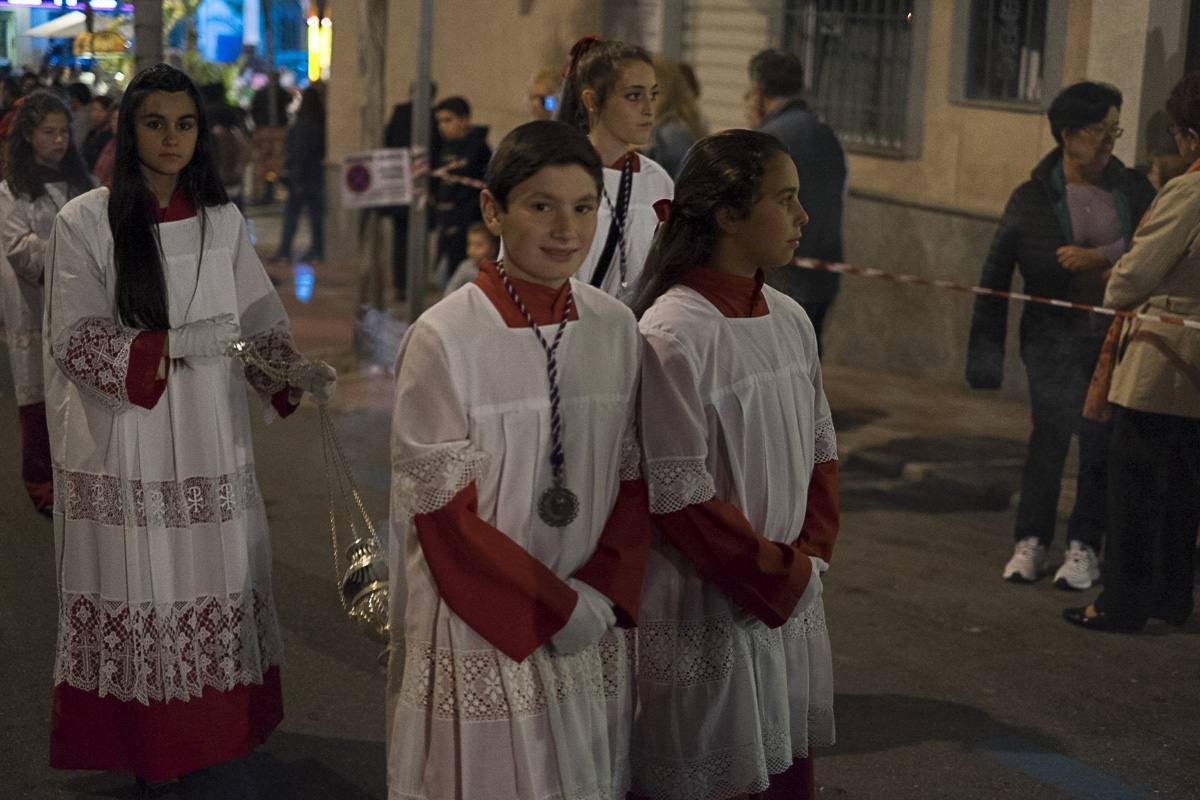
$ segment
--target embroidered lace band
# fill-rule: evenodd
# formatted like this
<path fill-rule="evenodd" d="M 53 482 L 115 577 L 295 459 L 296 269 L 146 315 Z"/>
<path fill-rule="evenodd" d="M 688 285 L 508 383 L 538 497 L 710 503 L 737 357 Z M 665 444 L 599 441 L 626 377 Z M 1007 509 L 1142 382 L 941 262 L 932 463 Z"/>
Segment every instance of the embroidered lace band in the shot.
<path fill-rule="evenodd" d="M 431 513 L 446 505 L 456 495 L 482 474 L 487 464 L 486 453 L 463 446 L 440 449 L 412 459 L 394 464 L 393 500 L 400 519 L 420 514 Z"/>
<path fill-rule="evenodd" d="M 261 684 L 265 670 L 281 662 L 282 650 L 274 608 L 269 597 L 250 591 L 222 597 L 206 596 L 183 602 L 129 604 L 91 594 L 61 594 L 55 682 L 125 701 L 149 702 L 198 698 L 206 687 L 226 692 L 240 685 Z"/>
<path fill-rule="evenodd" d="M 183 528 L 194 524 L 227 522 L 239 516 L 258 501 L 258 489 L 253 465 L 247 465 L 237 472 L 215 476 L 196 476 L 177 481 L 123 481 L 116 476 L 55 469 L 55 511 L 73 520 L 87 520 L 107 525 L 121 526 Z"/>
<path fill-rule="evenodd" d="M 636 480 L 642 477 L 641 466 L 641 450 L 639 442 L 635 436 L 631 435 L 625 438 L 622 443 L 620 467 L 618 477 L 620 481 Z"/>
<path fill-rule="evenodd" d="M 832 418 L 825 418 L 816 424 L 814 439 L 814 464 L 838 460 L 836 435 Z"/>
<path fill-rule="evenodd" d="M 52 347 L 53 358 L 65 375 L 105 406 L 115 411 L 122 411 L 129 406 L 126 383 L 131 346 L 139 331 L 120 327 L 111 320 L 99 317 L 88 317 L 77 322 L 67 337 Z"/>

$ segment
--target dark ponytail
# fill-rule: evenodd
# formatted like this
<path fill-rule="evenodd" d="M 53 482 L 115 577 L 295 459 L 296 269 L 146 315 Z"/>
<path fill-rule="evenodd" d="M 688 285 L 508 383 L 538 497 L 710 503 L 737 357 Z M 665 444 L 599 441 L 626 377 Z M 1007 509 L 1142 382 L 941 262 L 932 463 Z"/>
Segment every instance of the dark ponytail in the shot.
<path fill-rule="evenodd" d="M 653 60 L 645 48 L 616 41 L 604 41 L 592 36 L 581 38 L 571 49 L 563 75 L 564 79 L 557 119 L 568 123 L 586 133 L 590 132 L 588 112 L 582 101 L 582 92 L 589 88 L 596 92 L 598 107 L 602 107 L 616 84 L 621 66 L 628 61 L 642 61 L 653 68 Z"/>
<path fill-rule="evenodd" d="M 691 147 L 684 159 L 684 165 L 677 181 L 669 218 L 659 228 L 646 260 L 632 309 L 639 319 L 656 299 L 677 283 L 693 268 L 706 265 L 713 255 L 719 231 L 717 211 L 727 208 L 735 218 L 744 218 L 759 200 L 767 162 L 774 156 L 788 153 L 783 144 L 773 136 L 756 131 L 734 129 L 705 137 Z"/>
<path fill-rule="evenodd" d="M 145 182 L 137 149 L 136 135 L 137 115 L 142 104 L 152 92 L 186 92 L 195 104 L 198 135 L 194 155 L 178 176 L 178 189 L 201 216 L 201 260 L 207 223 L 205 207 L 225 204 L 229 200 L 213 163 L 213 152 L 204 103 L 196 86 L 184 73 L 166 64 L 158 64 L 144 70 L 135 77 L 124 94 L 119 111 L 114 172 L 108 207 L 108 221 L 113 236 L 117 308 L 121 321 L 128 326 L 151 330 L 164 330 L 170 327 L 163 257 L 156 224 L 157 200 Z"/>

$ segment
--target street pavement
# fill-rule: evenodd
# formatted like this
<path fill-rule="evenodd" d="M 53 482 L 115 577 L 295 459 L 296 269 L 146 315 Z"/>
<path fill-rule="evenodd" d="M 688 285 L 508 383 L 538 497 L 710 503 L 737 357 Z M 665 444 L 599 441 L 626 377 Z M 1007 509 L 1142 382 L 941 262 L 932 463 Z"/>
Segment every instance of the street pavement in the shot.
<path fill-rule="evenodd" d="M 1154 623 L 1141 635 L 1107 635 L 1078 630 L 1059 619 L 1060 609 L 1092 597 L 1055 590 L 1048 578 L 1030 587 L 1005 584 L 998 575 L 1012 548 L 1012 506 L 1028 424 L 1025 406 L 956 386 L 832 365 L 826 368 L 826 389 L 835 413 L 842 467 L 843 528 L 824 590 L 837 680 L 838 744 L 815 761 L 819 796 L 833 798 L 1200 798 L 1200 621 L 1179 630 Z M 285 721 L 264 747 L 244 761 L 215 768 L 155 794 L 163 798 L 381 799 L 386 796 L 382 674 L 376 664 L 379 648 L 348 622 L 339 604 L 327 523 L 326 485 L 317 411 L 307 402 L 291 419 L 255 429 L 258 476 L 270 519 L 274 552 L 274 590 L 285 638 Z M 7 362 L 0 359 L 0 798 L 133 798 L 127 775 L 55 772 L 46 766 L 55 628 L 54 558 L 49 525 L 30 511 L 20 483 L 16 415 Z M 272 266 L 302 350 L 330 360 L 342 371 L 333 417 L 369 510 L 380 523 L 386 521 L 392 388 L 385 358 L 363 364 L 351 349 L 358 290 L 353 257 L 345 253 L 335 262 L 316 265 L 313 298 L 298 301 L 289 266 Z M 271 252 L 279 218 L 258 213 L 259 251 Z M 385 352 L 395 337 L 358 330 Z M 1074 492 L 1069 480 L 1064 487 L 1064 510 Z"/>

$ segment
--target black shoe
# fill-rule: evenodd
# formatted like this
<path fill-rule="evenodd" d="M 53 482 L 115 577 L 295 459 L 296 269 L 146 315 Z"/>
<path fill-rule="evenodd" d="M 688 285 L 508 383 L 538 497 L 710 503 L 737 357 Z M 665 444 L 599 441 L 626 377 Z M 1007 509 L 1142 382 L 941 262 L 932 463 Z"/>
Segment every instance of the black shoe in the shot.
<path fill-rule="evenodd" d="M 1143 624 L 1136 624 L 1125 621 L 1101 611 L 1095 611 L 1094 616 L 1088 616 L 1087 612 L 1090 606 L 1064 608 L 1062 614 L 1064 619 L 1073 624 L 1089 630 L 1130 633 L 1139 631 L 1143 628 Z"/>

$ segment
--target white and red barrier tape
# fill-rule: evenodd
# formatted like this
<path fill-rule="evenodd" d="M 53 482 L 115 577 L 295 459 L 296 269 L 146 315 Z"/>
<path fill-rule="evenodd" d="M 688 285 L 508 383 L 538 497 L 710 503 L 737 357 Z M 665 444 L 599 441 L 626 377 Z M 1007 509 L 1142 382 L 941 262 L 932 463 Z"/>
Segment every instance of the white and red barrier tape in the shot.
<path fill-rule="evenodd" d="M 795 258 L 791 264 L 804 268 L 883 279 L 899 284 L 926 286 L 967 293 L 1035 303 L 1096 313 L 1114 317 L 1123 317 L 1179 326 L 1200 331 L 1200 320 L 1194 320 L 1171 314 L 1139 312 L 1113 309 L 1058 299 L 955 283 L 940 279 L 932 279 L 904 273 L 890 273 L 875 268 L 861 267 L 843 263 L 833 263 L 807 258 Z"/>
<path fill-rule="evenodd" d="M 435 170 L 429 170 L 427 165 L 418 165 L 413 168 L 413 177 L 427 175 L 447 183 L 459 184 L 482 190 L 486 187 L 486 183 L 478 179 L 452 174 L 451 170 L 466 166 L 468 162 L 464 159 L 457 159 Z"/>

